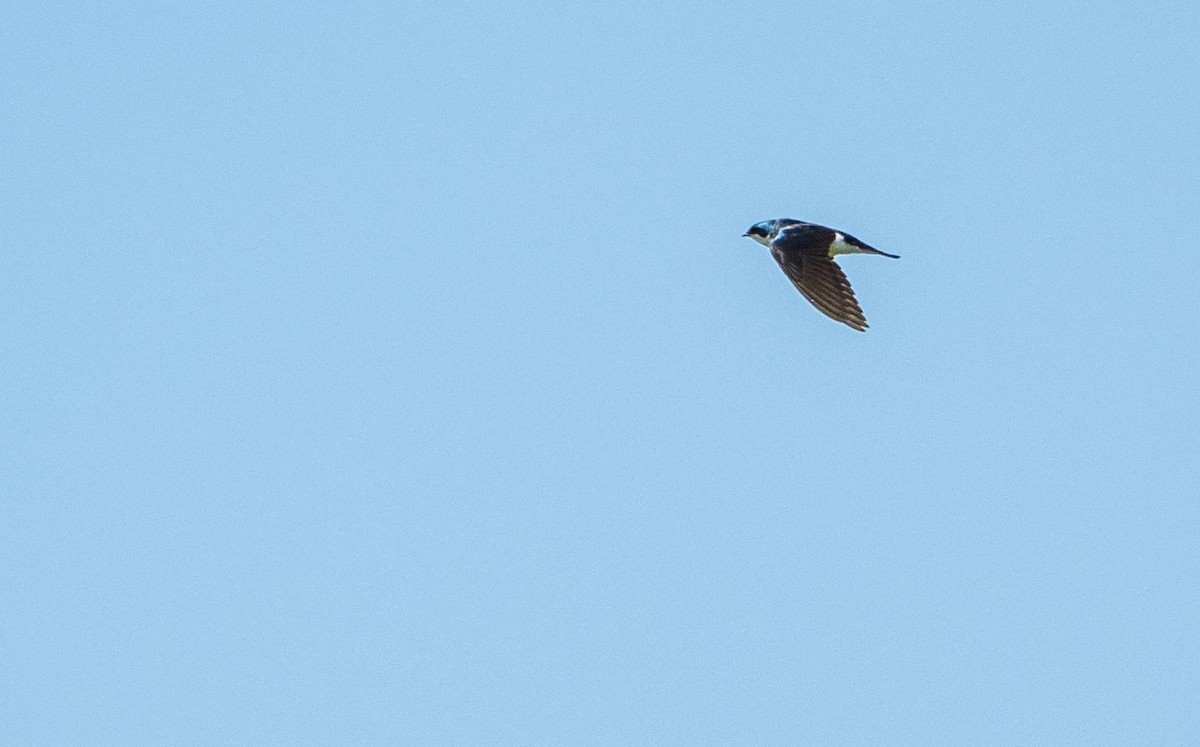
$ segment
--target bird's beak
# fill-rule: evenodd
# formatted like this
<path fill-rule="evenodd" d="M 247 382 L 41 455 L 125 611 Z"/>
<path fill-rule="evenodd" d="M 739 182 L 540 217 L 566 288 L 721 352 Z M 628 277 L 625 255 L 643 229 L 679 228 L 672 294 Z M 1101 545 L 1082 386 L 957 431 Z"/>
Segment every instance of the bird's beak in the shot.
<path fill-rule="evenodd" d="M 747 232 L 743 234 L 743 237 L 748 237 L 751 235 Z"/>

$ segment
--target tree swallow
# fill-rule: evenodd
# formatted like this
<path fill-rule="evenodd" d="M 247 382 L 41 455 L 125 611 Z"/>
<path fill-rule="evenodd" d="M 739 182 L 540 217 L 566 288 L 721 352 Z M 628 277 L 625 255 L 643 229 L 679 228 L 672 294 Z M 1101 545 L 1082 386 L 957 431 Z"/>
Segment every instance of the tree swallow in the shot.
<path fill-rule="evenodd" d="M 770 249 L 773 256 L 788 277 L 805 298 L 824 314 L 859 331 L 865 331 L 868 325 L 847 278 L 833 257 L 840 254 L 864 253 L 896 258 L 900 256 L 880 251 L 846 233 L 819 225 L 792 219 L 781 218 L 761 222 L 754 225 L 744 234 Z"/>

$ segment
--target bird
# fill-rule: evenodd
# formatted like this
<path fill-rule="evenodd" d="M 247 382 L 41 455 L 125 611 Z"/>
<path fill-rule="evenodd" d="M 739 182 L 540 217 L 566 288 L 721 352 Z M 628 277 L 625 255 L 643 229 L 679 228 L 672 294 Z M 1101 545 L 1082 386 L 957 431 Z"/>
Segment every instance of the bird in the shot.
<path fill-rule="evenodd" d="M 825 315 L 858 331 L 866 331 L 868 324 L 849 282 L 834 258 L 838 255 L 855 253 L 879 255 L 895 259 L 900 257 L 874 248 L 845 232 L 816 224 L 788 218 L 779 218 L 755 223 L 743 236 L 751 238 L 770 249 L 772 255 L 787 276 L 806 299 Z"/>

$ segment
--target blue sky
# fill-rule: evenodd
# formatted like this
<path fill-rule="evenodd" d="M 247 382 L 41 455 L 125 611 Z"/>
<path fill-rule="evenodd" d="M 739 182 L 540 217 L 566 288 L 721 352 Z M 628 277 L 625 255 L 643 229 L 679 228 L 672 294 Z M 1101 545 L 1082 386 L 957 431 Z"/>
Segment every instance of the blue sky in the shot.
<path fill-rule="evenodd" d="M 316 3 L 25 3 L 8 8 L 0 37 L 3 142 L 0 146 L 0 438 L 0 685 L 5 741 L 14 744 L 704 744 L 1158 744 L 1191 742 L 1200 731 L 1200 415 L 1195 220 L 1200 191 L 1200 10 L 1188 3 L 814 4 Z M 744 230 L 777 215 L 831 224 L 903 259 L 843 258 L 873 329 L 860 335 L 819 315 Z"/>

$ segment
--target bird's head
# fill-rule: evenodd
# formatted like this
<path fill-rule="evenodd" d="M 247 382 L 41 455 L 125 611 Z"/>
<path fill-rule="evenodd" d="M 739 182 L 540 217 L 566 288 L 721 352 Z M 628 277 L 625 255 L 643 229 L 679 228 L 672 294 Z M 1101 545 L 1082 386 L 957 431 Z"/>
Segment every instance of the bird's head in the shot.
<path fill-rule="evenodd" d="M 778 232 L 780 221 L 777 219 L 759 222 L 753 225 L 748 230 L 743 236 L 751 238 L 763 245 L 768 245 L 771 240 Z"/>

